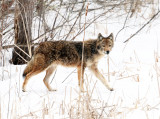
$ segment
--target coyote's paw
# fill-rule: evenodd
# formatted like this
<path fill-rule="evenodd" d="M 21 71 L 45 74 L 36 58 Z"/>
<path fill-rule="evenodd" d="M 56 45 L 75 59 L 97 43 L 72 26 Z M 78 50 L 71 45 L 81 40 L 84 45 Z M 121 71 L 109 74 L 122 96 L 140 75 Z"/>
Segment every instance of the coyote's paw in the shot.
<path fill-rule="evenodd" d="M 26 92 L 26 90 L 22 89 L 22 92 Z"/>
<path fill-rule="evenodd" d="M 83 87 L 84 86 L 80 87 L 80 92 L 84 93 L 85 91 Z"/>
<path fill-rule="evenodd" d="M 57 89 L 50 89 L 48 90 L 52 92 L 57 91 Z"/>
<path fill-rule="evenodd" d="M 109 89 L 110 91 L 114 91 L 114 89 L 112 88 Z"/>

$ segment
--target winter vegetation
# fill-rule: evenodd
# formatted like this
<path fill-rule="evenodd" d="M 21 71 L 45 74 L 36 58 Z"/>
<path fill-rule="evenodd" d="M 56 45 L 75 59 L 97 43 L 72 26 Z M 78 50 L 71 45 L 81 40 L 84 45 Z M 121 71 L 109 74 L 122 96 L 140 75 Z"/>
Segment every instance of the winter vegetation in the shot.
<path fill-rule="evenodd" d="M 0 0 L 0 119 L 160 119 L 160 34 L 160 0 L 109 0 L 105 1 L 101 0 Z M 114 89 L 114 91 L 110 91 L 87 69 L 85 70 L 84 79 L 85 80 L 84 84 L 85 92 L 82 93 L 79 89 L 78 83 L 77 70 L 76 68 L 68 68 L 60 66 L 55 71 L 50 79 L 50 85 L 58 91 L 48 91 L 43 82 L 45 71 L 31 78 L 27 86 L 27 92 L 22 92 L 22 86 L 24 79 L 22 75 L 27 63 L 33 55 L 35 46 L 36 48 L 39 43 L 46 41 L 57 41 L 61 40 L 72 41 L 80 41 L 97 38 L 99 32 L 104 36 L 108 36 L 112 32 L 114 36 L 114 46 L 111 52 L 99 61 L 98 67 L 100 71 L 109 83 Z"/>

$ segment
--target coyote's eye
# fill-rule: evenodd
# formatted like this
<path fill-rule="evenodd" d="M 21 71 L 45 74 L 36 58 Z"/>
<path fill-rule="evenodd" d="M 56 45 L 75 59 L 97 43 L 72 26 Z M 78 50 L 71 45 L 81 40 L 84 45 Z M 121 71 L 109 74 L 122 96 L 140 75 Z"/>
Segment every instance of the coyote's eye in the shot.
<path fill-rule="evenodd" d="M 102 45 L 102 47 L 105 47 L 105 45 Z"/>
<path fill-rule="evenodd" d="M 111 44 L 108 46 L 111 47 Z"/>

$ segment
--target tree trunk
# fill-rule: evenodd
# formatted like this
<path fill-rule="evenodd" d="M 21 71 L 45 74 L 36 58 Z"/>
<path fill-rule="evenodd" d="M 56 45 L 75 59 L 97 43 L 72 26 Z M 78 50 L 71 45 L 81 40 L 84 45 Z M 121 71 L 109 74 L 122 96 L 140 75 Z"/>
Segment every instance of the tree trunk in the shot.
<path fill-rule="evenodd" d="M 3 10 L 1 10 L 0 13 L 0 65 L 1 67 L 3 63 L 2 59 L 3 61 L 2 56 L 2 42 L 3 28 Z M 2 2 L 3 4 L 3 1 Z M 1 6 L 2 8 L 2 5 Z"/>
<path fill-rule="evenodd" d="M 2 66 L 2 33 L 0 28 L 0 66 Z"/>
<path fill-rule="evenodd" d="M 19 0 L 18 4 L 19 10 L 15 10 L 15 21 L 14 25 L 15 31 L 15 37 L 14 44 L 16 44 L 16 48 L 15 46 L 12 53 L 12 63 L 16 65 L 20 64 L 24 64 L 28 62 L 26 61 L 29 61 L 32 55 L 33 47 L 32 49 L 30 43 L 31 45 L 32 35 L 31 30 L 32 24 L 33 12 L 34 4 L 33 0 Z M 18 45 L 25 45 L 19 47 Z"/>

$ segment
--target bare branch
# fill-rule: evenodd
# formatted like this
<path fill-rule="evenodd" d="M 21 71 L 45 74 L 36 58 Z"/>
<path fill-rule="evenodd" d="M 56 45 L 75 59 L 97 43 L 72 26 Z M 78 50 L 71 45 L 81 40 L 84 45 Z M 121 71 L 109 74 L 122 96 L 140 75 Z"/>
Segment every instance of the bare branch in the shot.
<path fill-rule="evenodd" d="M 82 11 L 84 8 L 85 3 L 84 5 L 83 3 L 81 10 L 78 15 L 76 19 L 69 32 L 65 39 L 66 40 L 67 39 L 69 35 L 76 23 L 80 16 Z"/>
<path fill-rule="evenodd" d="M 144 28 L 153 20 L 154 20 L 157 15 L 158 17 L 159 12 L 160 14 L 160 9 L 156 14 L 154 14 L 152 18 L 147 22 L 137 31 L 131 36 L 126 40 L 123 42 L 126 43 L 127 42 L 136 35 Z"/>
<path fill-rule="evenodd" d="M 10 45 L 2 46 L 2 49 L 6 49 L 16 47 L 14 46 L 19 47 L 28 47 L 28 45 L 24 45 L 12 44 L 14 45 Z M 40 43 L 35 43 L 30 45 L 32 46 L 30 47 L 38 45 Z"/>
<path fill-rule="evenodd" d="M 0 14 L 0 18 L 1 20 L 3 16 L 4 17 L 9 14 L 12 13 L 14 13 L 14 9 L 10 9 L 12 5 L 14 2 L 14 0 L 8 0 L 4 2 L 3 0 L 1 6 L 0 4 L 1 10 Z"/>
<path fill-rule="evenodd" d="M 128 17 L 131 11 L 133 4 L 134 1 L 133 1 L 130 6 L 130 8 L 127 15 L 124 23 L 122 29 L 120 29 L 118 33 L 117 33 L 115 37 L 115 42 L 116 40 L 116 39 L 119 33 L 125 28 L 127 20 L 128 20 Z"/>
<path fill-rule="evenodd" d="M 107 13 L 114 9 L 114 8 L 118 6 L 113 6 L 113 7 L 109 9 L 109 10 L 97 15 L 85 28 L 85 29 L 83 29 L 84 27 L 80 29 L 78 33 L 77 32 L 76 36 L 75 36 L 70 40 L 73 40 L 79 35 L 86 29 L 93 23 L 99 18 L 103 16 Z M 119 3 L 119 5 L 120 5 L 120 4 Z"/>

